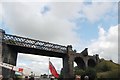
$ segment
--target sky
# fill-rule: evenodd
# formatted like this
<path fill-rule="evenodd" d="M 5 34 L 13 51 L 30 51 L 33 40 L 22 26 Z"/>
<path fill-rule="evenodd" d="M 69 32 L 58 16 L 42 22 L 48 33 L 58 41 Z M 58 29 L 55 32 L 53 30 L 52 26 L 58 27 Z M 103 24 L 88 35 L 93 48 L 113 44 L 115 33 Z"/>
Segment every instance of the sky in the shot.
<path fill-rule="evenodd" d="M 118 60 L 118 8 L 118 0 L 106 0 L 102 1 L 98 0 L 69 0 L 70 1 L 64 0 L 60 0 L 62 1 L 56 0 L 35 0 L 37 1 L 31 0 L 1 0 L 0 3 L 0 28 L 4 30 L 8 34 L 16 35 L 30 38 L 43 41 L 50 42 L 66 46 L 68 45 L 72 45 L 74 51 L 75 48 L 79 53 L 87 47 L 89 55 L 99 54 L 100 58 L 104 58 L 108 60 L 112 60 L 117 63 L 119 63 Z M 48 68 L 48 61 L 49 57 L 43 56 L 33 55 L 25 53 L 19 53 L 18 55 L 17 62 L 17 66 L 20 67 L 31 70 L 32 71 L 36 74 L 48 74 L 49 69 Z M 50 57 L 50 59 L 53 64 L 59 73 L 62 67 L 62 59 L 60 58 Z"/>

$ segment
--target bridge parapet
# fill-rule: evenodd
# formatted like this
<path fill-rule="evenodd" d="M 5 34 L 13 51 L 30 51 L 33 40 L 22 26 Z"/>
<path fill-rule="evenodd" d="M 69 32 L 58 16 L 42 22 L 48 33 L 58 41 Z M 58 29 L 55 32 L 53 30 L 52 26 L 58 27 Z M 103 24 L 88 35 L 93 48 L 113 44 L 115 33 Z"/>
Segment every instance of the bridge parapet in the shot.
<path fill-rule="evenodd" d="M 67 51 L 67 47 L 65 46 L 60 45 L 56 44 L 48 43 L 50 42 L 45 42 L 37 40 L 26 38 L 18 36 L 6 34 L 4 34 L 3 41 L 5 44 L 18 46 L 32 48 L 43 50 L 55 52 L 62 53 L 66 53 Z"/>

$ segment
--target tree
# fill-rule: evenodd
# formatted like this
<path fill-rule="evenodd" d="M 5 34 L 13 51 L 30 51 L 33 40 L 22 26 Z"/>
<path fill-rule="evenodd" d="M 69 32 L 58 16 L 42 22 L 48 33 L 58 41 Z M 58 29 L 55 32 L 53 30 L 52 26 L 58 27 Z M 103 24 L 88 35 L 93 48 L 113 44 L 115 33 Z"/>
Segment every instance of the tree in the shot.
<path fill-rule="evenodd" d="M 81 77 L 84 78 L 84 76 L 87 76 L 85 75 L 89 76 L 89 80 L 95 80 L 95 79 L 97 76 L 96 70 L 93 68 L 88 67 L 85 71 L 84 75 Z"/>
<path fill-rule="evenodd" d="M 110 65 L 107 63 L 109 62 L 103 61 L 99 63 L 96 67 L 97 72 L 104 72 L 112 70 L 111 69 Z"/>
<path fill-rule="evenodd" d="M 63 68 L 61 68 L 61 71 L 59 77 L 62 78 L 63 78 Z"/>
<path fill-rule="evenodd" d="M 77 66 L 75 67 L 74 68 L 74 74 L 77 75 L 83 75 L 85 71 L 82 69 L 78 68 L 78 66 Z"/>

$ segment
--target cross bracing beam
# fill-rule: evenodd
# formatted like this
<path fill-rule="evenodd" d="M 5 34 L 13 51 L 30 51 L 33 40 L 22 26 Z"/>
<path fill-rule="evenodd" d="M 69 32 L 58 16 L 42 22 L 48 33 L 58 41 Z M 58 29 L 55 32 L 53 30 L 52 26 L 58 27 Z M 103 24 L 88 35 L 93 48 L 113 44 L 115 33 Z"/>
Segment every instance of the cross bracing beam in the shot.
<path fill-rule="evenodd" d="M 20 46 L 25 47 L 38 49 L 43 50 L 49 51 L 62 53 L 66 53 L 67 51 L 67 47 L 65 46 L 60 45 L 47 42 L 45 42 L 38 40 L 31 39 L 27 38 L 14 35 L 6 34 L 4 34 L 3 41 L 5 44 L 13 45 L 16 46 Z"/>

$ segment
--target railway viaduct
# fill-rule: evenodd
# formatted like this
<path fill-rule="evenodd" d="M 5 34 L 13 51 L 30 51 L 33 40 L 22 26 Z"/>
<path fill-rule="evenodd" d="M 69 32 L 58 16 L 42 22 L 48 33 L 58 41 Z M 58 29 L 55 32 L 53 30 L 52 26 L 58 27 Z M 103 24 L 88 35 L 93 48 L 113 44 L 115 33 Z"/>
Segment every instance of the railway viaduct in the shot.
<path fill-rule="evenodd" d="M 3 62 L 14 65 L 15 67 L 18 53 L 24 53 L 38 55 L 53 57 L 55 57 L 62 58 L 63 62 L 63 77 L 66 78 L 72 78 L 74 77 L 73 64 L 75 62 L 77 63 L 78 67 L 83 68 L 85 68 L 89 66 L 94 67 L 99 61 L 99 57 L 96 53 L 96 55 L 91 55 L 93 56 L 88 55 L 88 52 L 86 47 L 81 53 L 77 53 L 77 52 L 73 50 L 71 45 L 64 46 L 60 45 L 47 42 L 45 42 L 38 40 L 31 39 L 27 38 L 14 35 L 6 34 L 4 30 L 0 29 L 0 62 Z M 2 77 L 9 78 L 11 75 L 14 76 L 14 72 L 10 70 L 0 67 L 0 74 L 4 76 Z"/>

